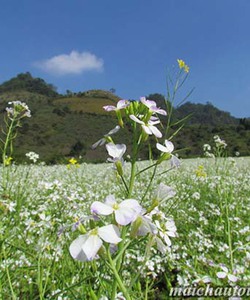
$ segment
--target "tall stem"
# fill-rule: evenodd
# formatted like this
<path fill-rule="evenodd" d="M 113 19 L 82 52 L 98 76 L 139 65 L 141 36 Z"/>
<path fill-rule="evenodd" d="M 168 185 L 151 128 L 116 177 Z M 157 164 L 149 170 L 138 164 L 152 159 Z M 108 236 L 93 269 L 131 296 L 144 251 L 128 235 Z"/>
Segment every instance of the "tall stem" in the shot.
<path fill-rule="evenodd" d="M 8 130 L 4 145 L 2 156 L 3 165 L 5 168 L 6 164 L 6 158 L 7 150 L 9 145 L 10 139 L 14 125 L 15 119 L 13 116 L 13 120 L 12 118 L 9 128 L 8 126 Z"/>
<path fill-rule="evenodd" d="M 136 132 L 136 123 L 134 123 L 133 126 L 133 149 L 131 167 L 131 172 L 130 177 L 129 188 L 127 197 L 130 198 L 132 194 L 134 183 L 135 178 L 136 174 L 136 163 L 138 150 L 139 144 L 137 143 Z"/>
<path fill-rule="evenodd" d="M 230 262 L 231 270 L 233 273 L 234 265 L 234 261 L 232 245 L 231 228 L 230 218 L 229 213 L 229 206 L 228 199 L 226 196 L 226 211 L 227 227 L 227 233 L 228 243 L 230 254 Z"/>
<path fill-rule="evenodd" d="M 131 169 L 131 173 L 129 185 L 128 198 L 130 198 L 132 194 L 134 183 L 136 172 L 136 162 L 132 161 Z"/>
<path fill-rule="evenodd" d="M 107 251 L 109 264 L 115 277 L 115 281 L 116 280 L 119 287 L 123 293 L 124 297 L 125 295 L 126 300 L 131 300 L 131 298 L 128 292 L 121 279 L 114 263 L 111 257 L 110 252 L 111 251 Z"/>

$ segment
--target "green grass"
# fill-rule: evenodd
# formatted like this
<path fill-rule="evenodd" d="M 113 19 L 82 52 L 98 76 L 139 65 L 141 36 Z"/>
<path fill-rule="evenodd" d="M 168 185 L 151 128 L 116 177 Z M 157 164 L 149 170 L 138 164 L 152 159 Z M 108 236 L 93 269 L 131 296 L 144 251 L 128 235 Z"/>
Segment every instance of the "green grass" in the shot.
<path fill-rule="evenodd" d="M 67 97 L 59 98 L 53 101 L 54 105 L 59 107 L 65 105 L 69 108 L 69 110 L 73 112 L 84 113 L 89 113 L 101 115 L 105 115 L 110 114 L 103 109 L 103 106 L 108 105 L 116 105 L 117 102 L 119 98 L 117 97 L 113 97 L 112 99 L 105 97 L 107 98 L 97 97 L 86 96 L 78 97 L 73 96 L 71 97 Z"/>

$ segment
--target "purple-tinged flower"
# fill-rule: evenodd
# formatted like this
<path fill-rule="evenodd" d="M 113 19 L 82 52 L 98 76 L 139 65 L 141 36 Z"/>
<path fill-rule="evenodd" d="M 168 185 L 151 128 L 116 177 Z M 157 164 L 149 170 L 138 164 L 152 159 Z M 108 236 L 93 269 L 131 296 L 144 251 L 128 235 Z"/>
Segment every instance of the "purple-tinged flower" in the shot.
<path fill-rule="evenodd" d="M 103 145 L 107 142 L 111 140 L 110 136 L 116 133 L 120 130 L 120 126 L 118 124 L 116 127 L 111 130 L 106 134 L 105 133 L 104 137 L 99 140 L 91 146 L 92 149 L 96 149 L 98 146 L 102 146 Z"/>
<path fill-rule="evenodd" d="M 123 226 L 127 225 L 135 220 L 142 210 L 142 208 L 138 202 L 137 200 L 131 199 L 127 199 L 119 203 L 118 203 L 113 195 L 108 195 L 110 196 L 107 196 L 104 203 L 97 201 L 94 202 L 91 206 L 91 211 L 93 214 L 102 215 L 109 215 L 113 213 L 115 214 L 115 219 L 118 224 Z"/>
<path fill-rule="evenodd" d="M 126 151 L 126 145 L 124 144 L 118 144 L 108 143 L 107 145 L 106 143 L 106 148 L 108 152 L 108 153 L 112 158 L 113 159 L 109 158 L 108 161 L 114 162 L 119 161 L 121 161 L 123 156 Z"/>
<path fill-rule="evenodd" d="M 108 154 L 113 158 L 108 158 L 107 160 L 114 163 L 115 167 L 116 168 L 119 175 L 122 176 L 123 174 L 123 162 L 124 164 L 123 156 L 126 150 L 126 145 L 124 144 L 118 144 L 108 143 L 107 145 L 106 143 L 106 148 L 108 152 Z"/>
<path fill-rule="evenodd" d="M 172 168 L 176 168 L 180 167 L 181 163 L 180 159 L 178 158 L 176 157 L 178 156 L 172 155 L 171 160 L 170 158 L 170 163 Z"/>
<path fill-rule="evenodd" d="M 202 276 L 201 278 L 201 276 L 191 282 L 194 284 L 206 284 L 212 282 L 212 278 L 210 276 L 206 275 Z"/>
<path fill-rule="evenodd" d="M 155 221 L 156 227 L 157 225 L 159 237 L 163 240 L 168 247 L 170 247 L 172 243 L 169 237 L 176 237 L 177 235 L 177 228 L 176 228 L 174 220 L 170 219 L 167 219 L 166 222 L 165 221 L 162 225 L 158 220 Z"/>
<path fill-rule="evenodd" d="M 238 278 L 234 275 L 229 273 L 229 271 L 227 267 L 223 265 L 221 265 L 221 267 L 222 271 L 218 272 L 217 271 L 217 275 L 216 273 L 217 277 L 221 279 L 228 278 L 229 281 L 233 282 L 237 282 L 238 280 Z"/>
<path fill-rule="evenodd" d="M 103 105 L 104 110 L 109 112 L 112 111 L 117 111 L 125 108 L 130 105 L 130 102 L 127 100 L 120 100 L 117 102 L 117 106 L 110 105 L 104 106 Z"/>
<path fill-rule="evenodd" d="M 130 119 L 131 119 L 135 122 L 141 125 L 142 127 L 142 128 L 147 135 L 154 135 L 158 138 L 161 138 L 162 136 L 162 134 L 155 125 L 159 124 L 160 122 L 160 120 L 159 119 L 154 117 L 155 118 L 150 118 L 148 122 L 146 123 L 141 120 L 134 115 L 130 115 Z"/>
<path fill-rule="evenodd" d="M 180 165 L 180 160 L 174 155 L 172 153 L 174 149 L 174 146 L 172 142 L 168 140 L 165 140 L 163 145 L 159 143 L 156 144 L 156 148 L 162 152 L 163 154 L 159 160 L 159 163 L 166 159 L 172 158 L 171 159 L 171 167 L 179 167 Z"/>
<path fill-rule="evenodd" d="M 160 114 L 166 116 L 167 114 L 167 112 L 165 110 L 158 108 L 155 101 L 150 100 L 146 100 L 146 98 L 145 97 L 141 97 L 140 100 L 140 102 L 144 104 L 145 106 L 149 108 L 149 110 L 153 112 L 154 113 Z"/>
<path fill-rule="evenodd" d="M 161 152 L 168 153 L 169 153 L 169 154 L 173 152 L 174 148 L 174 146 L 172 142 L 167 140 L 165 140 L 164 143 L 166 145 L 162 145 L 159 143 L 156 144 L 157 149 L 161 151 Z"/>
<path fill-rule="evenodd" d="M 106 225 L 108 226 L 98 227 L 92 230 L 88 233 L 80 236 L 71 243 L 69 250 L 72 257 L 77 260 L 82 261 L 88 261 L 93 260 L 96 256 L 102 245 L 104 241 L 111 244 L 118 244 L 121 240 L 119 230 L 117 226 L 113 225 Z"/>
<path fill-rule="evenodd" d="M 156 226 L 152 221 L 151 217 L 149 216 L 143 215 L 143 213 L 141 213 L 132 224 L 131 235 L 134 236 L 144 236 L 148 234 L 154 235 L 157 234 L 158 230 Z"/>
<path fill-rule="evenodd" d="M 162 183 L 161 182 L 155 191 L 153 197 L 153 199 L 155 199 L 159 202 L 165 201 L 169 199 L 170 198 L 174 197 L 176 193 L 173 188 L 166 185 Z"/>

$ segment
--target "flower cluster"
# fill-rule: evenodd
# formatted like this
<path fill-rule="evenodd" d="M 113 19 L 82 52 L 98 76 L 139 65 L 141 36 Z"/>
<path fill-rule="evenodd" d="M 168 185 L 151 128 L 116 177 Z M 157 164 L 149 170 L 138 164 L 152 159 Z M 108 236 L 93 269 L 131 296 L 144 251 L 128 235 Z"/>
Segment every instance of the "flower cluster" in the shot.
<path fill-rule="evenodd" d="M 184 70 L 185 73 L 189 73 L 189 66 L 187 65 L 186 64 L 183 60 L 179 59 L 177 59 L 178 65 L 179 63 L 179 68 Z"/>
<path fill-rule="evenodd" d="M 27 158 L 30 158 L 28 159 L 34 163 L 36 163 L 39 158 L 39 154 L 36 153 L 32 151 L 29 152 L 25 154 Z"/>
<path fill-rule="evenodd" d="M 133 101 L 123 100 L 119 100 L 116 106 L 110 105 L 102 107 L 107 111 L 115 111 L 117 115 L 119 125 L 118 125 L 108 133 L 104 135 L 104 137 L 92 145 L 92 149 L 94 149 L 98 146 L 102 146 L 103 144 L 108 143 L 106 146 L 108 152 L 112 159 L 108 159 L 109 161 L 113 161 L 116 165 L 118 171 L 118 164 L 120 169 L 120 175 L 122 174 L 121 169 L 121 165 L 123 165 L 123 159 L 121 159 L 123 155 L 126 150 L 126 146 L 122 144 L 115 145 L 113 139 L 112 141 L 111 135 L 115 134 L 120 128 L 124 126 L 124 118 L 126 118 L 127 123 L 130 123 L 133 129 L 139 129 L 140 135 L 136 138 L 138 139 L 137 144 L 139 145 L 147 140 L 149 136 L 153 136 L 157 139 L 162 138 L 163 134 L 156 125 L 161 125 L 161 121 L 158 116 L 159 115 L 165 116 L 168 114 L 165 110 L 158 107 L 155 101 L 149 100 L 142 96 L 139 101 Z M 161 156 L 158 161 L 159 164 L 165 160 L 171 159 L 171 163 L 172 167 L 178 167 L 180 163 L 179 159 L 174 155 L 172 153 L 174 149 L 174 146 L 172 142 L 168 140 L 164 140 L 164 146 L 157 142 L 155 147 L 161 152 Z M 124 110 L 124 113 L 122 114 L 121 110 Z M 137 127 L 139 124 L 139 128 Z"/>
<path fill-rule="evenodd" d="M 149 252 L 158 250 L 161 254 L 165 255 L 172 245 L 171 238 L 177 236 L 177 230 L 173 218 L 167 216 L 160 210 L 160 206 L 164 204 L 175 195 L 174 190 L 164 184 L 160 184 L 157 190 L 148 198 L 149 192 L 158 167 L 163 161 L 170 160 L 172 167 L 176 167 L 180 165 L 179 159 L 173 154 L 174 146 L 172 141 L 165 139 L 161 145 L 158 140 L 164 136 L 159 127 L 164 128 L 162 124 L 162 118 L 166 116 L 167 112 L 163 109 L 157 106 L 156 102 L 142 97 L 137 101 L 119 100 L 116 105 L 109 105 L 103 107 L 106 112 L 115 112 L 118 120 L 118 125 L 106 134 L 102 138 L 92 145 L 92 149 L 105 144 L 109 157 L 107 161 L 113 163 L 113 167 L 116 171 L 116 177 L 121 185 L 122 200 L 117 200 L 113 194 L 108 195 L 104 202 L 94 201 L 90 208 L 91 216 L 81 222 L 77 221 L 77 226 L 82 234 L 73 241 L 70 246 L 70 253 L 73 258 L 82 262 L 91 261 L 97 258 L 101 258 L 108 262 L 109 269 L 115 278 L 126 299 L 131 299 L 122 279 L 124 274 L 119 274 L 123 268 L 121 266 L 123 258 L 127 252 L 133 249 L 133 240 L 142 241 L 146 247 L 145 254 L 145 260 L 148 256 Z M 156 149 L 160 151 L 158 159 L 145 169 L 139 170 L 136 165 L 139 158 L 139 153 L 144 143 L 148 141 L 150 136 L 156 140 Z M 127 150 L 126 144 L 116 144 L 111 137 L 126 125 L 133 136 L 130 160 L 130 177 L 124 167 L 124 155 Z M 146 181 L 144 194 L 139 197 L 133 197 L 136 183 L 136 177 L 145 172 L 150 168 L 154 168 L 152 176 L 148 183 Z M 134 286 L 134 282 L 138 281 L 141 274 L 137 274 L 130 284 Z M 112 295 L 116 294 L 116 286 L 113 287 Z M 150 204 L 143 205 L 146 197 Z M 145 264 L 144 267 L 149 266 Z"/>
<path fill-rule="evenodd" d="M 226 140 L 223 140 L 217 135 L 214 136 L 214 141 L 215 143 L 217 148 L 221 148 L 225 149 L 227 146 L 226 142 L 224 141 Z"/>
<path fill-rule="evenodd" d="M 224 155 L 226 153 L 224 153 L 227 146 L 227 143 L 217 135 L 216 134 L 213 138 L 214 142 L 214 146 L 212 147 L 208 144 L 204 144 L 203 147 L 204 155 L 207 157 L 211 158 L 220 157 Z"/>
<path fill-rule="evenodd" d="M 70 168 L 72 166 L 77 167 L 81 166 L 77 163 L 79 162 L 73 157 L 69 159 L 68 162 L 67 167 Z"/>
<path fill-rule="evenodd" d="M 106 247 L 110 244 L 110 248 L 115 249 L 115 246 L 122 241 L 120 230 L 124 227 L 129 235 L 129 224 L 130 226 L 130 237 L 134 238 L 149 235 L 159 251 L 164 254 L 168 250 L 171 245 L 170 237 L 177 237 L 175 222 L 171 218 L 167 218 L 159 209 L 158 206 L 152 211 L 148 213 L 139 203 L 137 199 L 126 199 L 122 201 L 117 201 L 114 195 L 108 195 L 104 202 L 96 201 L 93 202 L 90 209 L 92 216 L 85 219 L 90 221 L 90 228 L 88 232 L 85 230 L 86 225 L 83 219 L 83 224 L 78 222 L 79 229 L 83 234 L 76 238 L 70 245 L 70 253 L 73 258 L 80 261 L 89 261 L 105 255 L 105 251 L 112 251 Z M 175 193 L 170 187 L 161 184 L 155 192 L 156 195 L 158 195 L 158 199 L 162 201 L 173 197 Z M 114 220 L 111 224 L 101 226 L 104 222 L 103 216 L 112 216 L 108 221 Z M 98 225 L 93 226 L 94 222 Z"/>
<path fill-rule="evenodd" d="M 7 107 L 6 110 L 7 113 L 9 118 L 16 118 L 18 117 L 20 119 L 24 117 L 31 117 L 31 113 L 29 108 L 26 103 L 19 101 L 11 101 L 13 102 L 8 102 L 9 105 L 12 105 L 12 107 Z"/>

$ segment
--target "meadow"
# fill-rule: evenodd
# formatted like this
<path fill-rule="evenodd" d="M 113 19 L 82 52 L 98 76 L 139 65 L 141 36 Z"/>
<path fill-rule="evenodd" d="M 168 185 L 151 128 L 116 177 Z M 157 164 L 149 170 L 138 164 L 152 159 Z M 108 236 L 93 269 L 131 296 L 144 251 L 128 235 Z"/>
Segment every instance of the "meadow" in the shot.
<path fill-rule="evenodd" d="M 239 157 L 239 151 L 234 152 L 235 157 L 227 157 L 227 143 L 217 135 L 212 136 L 212 144 L 203 144 L 204 158 L 179 159 L 179 147 L 175 150 L 175 138 L 185 124 L 185 118 L 174 123 L 172 118 L 174 95 L 186 79 L 189 68 L 182 60 L 178 60 L 179 67 L 178 78 L 183 78 L 174 87 L 172 102 L 166 101 L 166 110 L 158 107 L 156 102 L 142 97 L 137 101 L 122 100 L 103 106 L 105 113 L 114 112 L 117 118 L 116 125 L 91 146 L 92 150 L 104 149 L 106 163 L 98 164 L 81 163 L 74 157 L 67 157 L 68 164 L 47 165 L 39 159 L 39 155 L 32 151 L 24 155 L 30 163 L 20 164 L 15 163 L 15 139 L 24 119 L 31 117 L 31 112 L 26 103 L 19 101 L 9 102 L 4 117 L 3 135 L 0 139 L 2 159 L 0 170 L 0 300 L 41 300 L 46 299 L 69 300 L 155 300 L 171 299 L 172 288 L 179 287 L 245 288 L 250 286 L 250 227 L 249 223 L 250 203 L 250 157 Z M 126 131 L 130 133 L 131 142 L 124 141 L 120 142 Z M 140 160 L 146 148 L 148 160 Z M 229 294 L 225 296 L 242 296 L 242 294 Z"/>
<path fill-rule="evenodd" d="M 0 204 L 0 299 L 108 299 L 109 291 L 113 281 L 112 276 L 101 258 L 90 262 L 80 262 L 73 259 L 69 251 L 69 246 L 78 235 L 79 220 L 84 220 L 90 213 L 90 206 L 93 201 L 103 201 L 110 193 L 120 199 L 123 192 L 121 180 L 114 171 L 111 163 L 100 164 L 62 165 L 46 166 L 41 164 L 10 166 L 4 169 L 6 174 L 1 173 L 2 185 Z M 171 245 L 165 255 L 153 247 L 145 256 L 145 241 L 138 238 L 128 247 L 121 271 L 125 284 L 129 284 L 137 272 L 140 272 L 140 279 L 130 289 L 131 299 L 168 299 L 170 286 L 185 286 L 196 285 L 203 286 L 209 283 L 215 286 L 250 286 L 250 228 L 249 224 L 250 206 L 250 158 L 238 157 L 240 158 L 210 158 L 182 160 L 180 167 L 169 171 L 169 161 L 165 161 L 157 167 L 157 174 L 146 196 L 141 203 L 144 194 L 146 182 L 150 181 L 153 172 L 152 168 L 139 175 L 134 184 L 133 198 L 138 200 L 143 206 L 149 205 L 155 188 L 161 183 L 171 186 L 177 193 L 161 205 L 162 212 L 174 219 L 177 230 L 175 237 L 171 237 Z M 149 164 L 149 160 L 137 163 L 137 170 L 145 169 Z M 129 176 L 130 164 L 124 163 L 124 177 Z M 119 293 L 116 299 L 124 299 Z"/>

